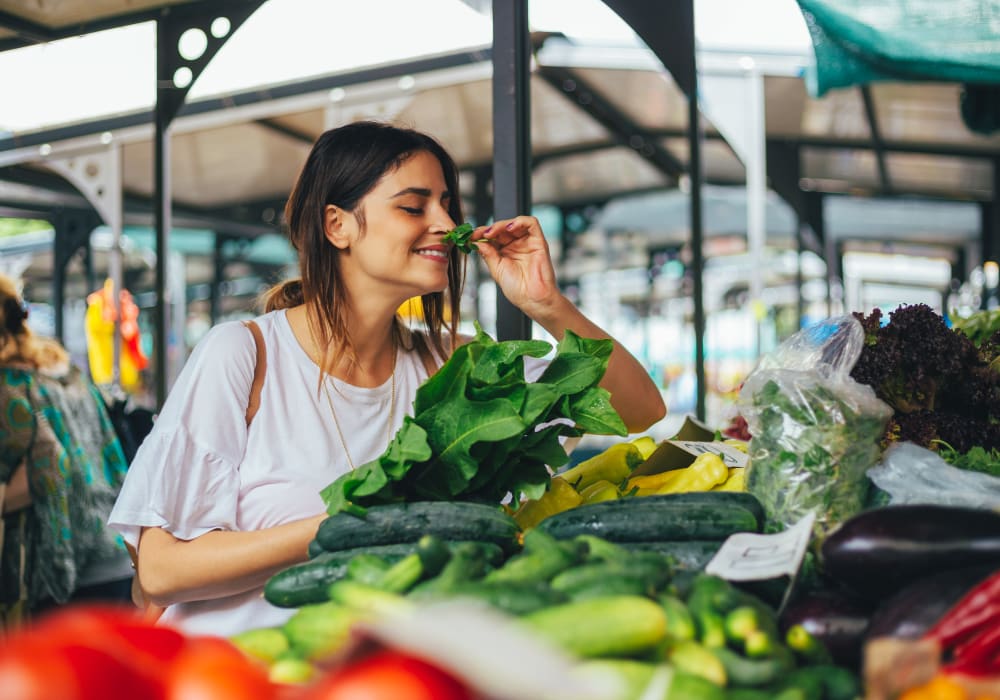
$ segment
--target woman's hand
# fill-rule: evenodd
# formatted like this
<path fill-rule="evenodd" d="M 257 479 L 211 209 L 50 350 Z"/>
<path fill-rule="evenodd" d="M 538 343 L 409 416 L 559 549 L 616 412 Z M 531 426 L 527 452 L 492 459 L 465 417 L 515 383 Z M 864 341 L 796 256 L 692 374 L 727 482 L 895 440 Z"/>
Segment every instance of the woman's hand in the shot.
<path fill-rule="evenodd" d="M 539 320 L 562 299 L 556 280 L 547 242 L 537 219 L 532 216 L 519 216 L 512 219 L 496 221 L 491 226 L 478 229 L 472 235 L 471 240 L 477 244 L 478 251 L 492 276 L 507 299 L 531 318 Z"/>

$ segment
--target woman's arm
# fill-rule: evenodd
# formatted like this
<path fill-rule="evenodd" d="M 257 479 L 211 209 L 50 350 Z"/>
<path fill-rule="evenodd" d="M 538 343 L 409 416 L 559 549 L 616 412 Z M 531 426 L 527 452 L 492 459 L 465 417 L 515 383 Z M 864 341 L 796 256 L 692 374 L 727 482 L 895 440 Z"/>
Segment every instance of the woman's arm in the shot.
<path fill-rule="evenodd" d="M 497 221 L 492 226 L 479 229 L 472 236 L 489 271 L 507 298 L 554 337 L 560 340 L 567 329 L 586 338 L 612 338 L 606 332 L 584 316 L 582 312 L 559 291 L 547 244 L 537 219 L 529 216 L 520 216 L 513 219 Z M 614 340 L 614 348 L 601 386 L 611 392 L 611 401 L 631 433 L 643 431 L 665 416 L 666 409 L 661 393 L 644 368 L 620 343 Z"/>
<path fill-rule="evenodd" d="M 187 601 L 212 599 L 233 595 L 260 587 L 276 572 L 307 559 L 307 544 L 315 537 L 319 524 L 326 518 L 325 514 L 261 530 L 241 532 L 211 531 L 192 540 L 179 540 L 162 528 L 144 528 L 140 537 L 137 573 L 144 598 L 160 607 Z"/>

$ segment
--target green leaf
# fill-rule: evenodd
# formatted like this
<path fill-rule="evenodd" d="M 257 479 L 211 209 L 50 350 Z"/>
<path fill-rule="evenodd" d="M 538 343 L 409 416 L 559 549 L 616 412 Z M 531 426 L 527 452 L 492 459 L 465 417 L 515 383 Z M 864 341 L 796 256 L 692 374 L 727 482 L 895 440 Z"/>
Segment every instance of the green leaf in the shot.
<path fill-rule="evenodd" d="M 538 422 L 540 418 L 546 415 L 559 400 L 561 395 L 557 389 L 547 384 L 533 383 L 525 386 L 519 413 L 526 425 L 532 425 Z"/>
<path fill-rule="evenodd" d="M 598 383 L 603 376 L 606 369 L 606 362 L 592 356 L 575 352 L 556 355 L 540 377 L 539 382 L 553 385 L 561 394 L 576 394 Z"/>
<path fill-rule="evenodd" d="M 411 464 L 430 460 L 432 453 L 425 430 L 410 416 L 405 416 L 403 424 L 379 460 L 385 474 L 395 480 L 400 480 L 405 476 Z"/>
<path fill-rule="evenodd" d="M 557 354 L 569 354 L 578 353 L 590 355 L 605 361 L 605 365 L 613 350 L 613 341 L 609 339 L 594 339 L 584 338 L 568 329 L 557 347 Z"/>
<path fill-rule="evenodd" d="M 441 403 L 416 418 L 427 432 L 429 442 L 438 462 L 446 464 L 452 468 L 444 473 L 450 493 L 457 494 L 468 483 L 480 468 L 479 462 L 471 456 L 470 449 L 478 442 L 495 442 L 507 439 L 524 433 L 527 427 L 510 403 L 501 399 L 485 402 L 474 402 L 457 396 L 447 403 Z"/>
<path fill-rule="evenodd" d="M 486 346 L 479 357 L 471 374 L 471 381 L 482 384 L 494 384 L 511 373 L 524 382 L 523 356 L 544 357 L 552 350 L 552 346 L 547 342 L 538 340 L 512 340 Z"/>
<path fill-rule="evenodd" d="M 570 406 L 568 412 L 573 417 L 578 428 L 587 433 L 624 436 L 628 435 L 628 430 L 620 416 L 610 403 L 611 394 L 604 389 L 599 387 L 592 387 L 569 399 Z"/>
<path fill-rule="evenodd" d="M 464 253 L 468 254 L 475 250 L 475 245 L 469 240 L 474 228 L 471 223 L 466 222 L 459 225 L 444 235 L 443 240 L 454 244 L 460 250 Z"/>
<path fill-rule="evenodd" d="M 449 399 L 450 394 L 464 390 L 465 379 L 471 371 L 474 365 L 472 353 L 474 343 L 470 343 L 458 347 L 451 356 L 438 370 L 435 374 L 427 379 L 417 390 L 414 403 L 414 415 L 418 416 L 427 410 Z"/>

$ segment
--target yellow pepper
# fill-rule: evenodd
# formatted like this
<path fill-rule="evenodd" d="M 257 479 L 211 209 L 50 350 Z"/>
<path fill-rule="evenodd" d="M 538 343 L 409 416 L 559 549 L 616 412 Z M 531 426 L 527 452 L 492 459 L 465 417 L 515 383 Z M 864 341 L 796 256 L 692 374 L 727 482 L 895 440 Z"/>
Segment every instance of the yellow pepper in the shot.
<path fill-rule="evenodd" d="M 721 491 L 745 491 L 745 467 L 734 467 L 729 469 L 729 474 L 725 482 L 715 487 L 714 490 Z"/>
<path fill-rule="evenodd" d="M 616 444 L 591 458 L 583 461 L 572 468 L 558 475 L 579 491 L 600 480 L 606 480 L 618 485 L 628 477 L 634 468 L 644 460 L 638 447 L 630 442 Z"/>
<path fill-rule="evenodd" d="M 697 457 L 689 467 L 681 471 L 682 475 L 660 488 L 656 493 L 660 494 L 679 493 L 695 491 L 708 491 L 728 480 L 729 471 L 721 457 L 714 453 L 706 452 Z"/>
<path fill-rule="evenodd" d="M 606 480 L 602 480 L 592 484 L 580 492 L 584 504 L 617 499 L 621 495 L 616 484 Z"/>
<path fill-rule="evenodd" d="M 643 460 L 648 459 L 651 454 L 658 448 L 658 444 L 653 437 L 647 435 L 643 435 L 630 441 L 638 448 Z"/>
<path fill-rule="evenodd" d="M 677 479 L 685 470 L 681 469 L 676 469 L 647 475 L 635 476 L 629 479 L 624 490 L 626 494 L 636 489 L 634 495 L 640 496 L 653 495 L 668 484 Z"/>
<path fill-rule="evenodd" d="M 551 479 L 548 490 L 540 498 L 524 501 L 514 514 L 513 517 L 523 530 L 533 528 L 544 519 L 559 512 L 573 508 L 581 504 L 583 499 L 580 495 L 572 486 L 559 476 L 555 476 Z"/>

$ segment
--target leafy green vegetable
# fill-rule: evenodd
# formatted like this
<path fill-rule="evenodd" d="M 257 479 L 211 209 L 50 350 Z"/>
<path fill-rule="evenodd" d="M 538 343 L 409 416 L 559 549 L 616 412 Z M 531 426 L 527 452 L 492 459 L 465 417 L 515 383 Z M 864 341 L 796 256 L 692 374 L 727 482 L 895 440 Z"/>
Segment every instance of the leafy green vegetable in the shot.
<path fill-rule="evenodd" d="M 937 452 L 944 460 L 956 467 L 964 470 L 985 473 L 993 476 L 1000 477 L 1000 449 L 988 449 L 981 446 L 975 446 L 962 453 L 944 441 L 937 441 Z"/>
<path fill-rule="evenodd" d="M 468 254 L 474 251 L 477 247 L 469 240 L 474 228 L 472 224 L 466 222 L 458 226 L 445 234 L 443 240 L 454 244 L 460 250 L 464 253 Z"/>
<path fill-rule="evenodd" d="M 768 531 L 780 531 L 797 522 L 810 511 L 816 512 L 815 533 L 821 536 L 835 525 L 863 509 L 870 485 L 865 473 L 879 458 L 879 445 L 889 413 L 888 407 L 881 413 L 873 412 L 805 373 L 788 371 L 766 380 L 753 395 L 745 413 L 751 421 L 750 466 L 747 475 L 747 490 L 760 500 L 766 512 Z"/>
<path fill-rule="evenodd" d="M 964 318 L 958 317 L 953 317 L 952 322 L 953 327 L 963 332 L 977 347 L 981 346 L 997 332 L 1000 331 L 1000 309 L 976 311 Z"/>
<path fill-rule="evenodd" d="M 527 383 L 524 374 L 524 356 L 545 357 L 553 348 L 548 342 L 533 340 L 494 341 L 477 323 L 474 341 L 458 347 L 445 364 L 417 389 L 413 416 L 408 416 L 383 455 L 338 478 L 320 493 L 330 515 L 343 511 L 363 515 L 365 506 L 403 500 L 469 500 L 499 503 L 507 493 L 537 499 L 545 490 L 550 478 L 546 465 L 556 468 L 569 461 L 559 437 L 574 437 L 589 433 L 627 436 L 627 429 L 610 402 L 610 394 L 597 385 L 605 373 L 613 345 L 612 341 L 581 338 L 569 330 L 557 346 L 555 355 L 537 382 Z"/>

